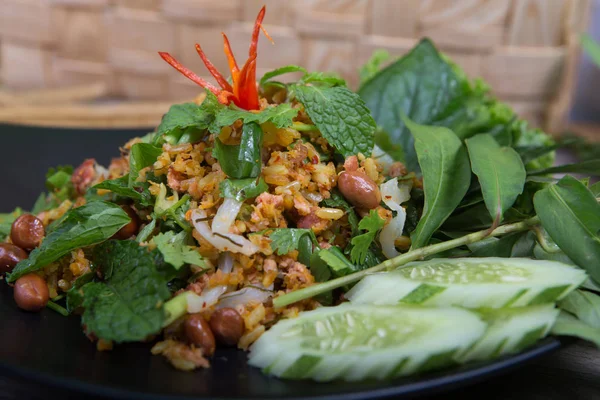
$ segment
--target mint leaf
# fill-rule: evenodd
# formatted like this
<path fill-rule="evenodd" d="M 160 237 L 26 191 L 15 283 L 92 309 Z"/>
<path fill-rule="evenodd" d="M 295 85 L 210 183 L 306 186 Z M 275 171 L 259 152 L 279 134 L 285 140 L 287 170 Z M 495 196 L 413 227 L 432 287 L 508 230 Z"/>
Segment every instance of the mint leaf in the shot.
<path fill-rule="evenodd" d="M 12 224 L 19 216 L 23 214 L 23 210 L 20 208 L 16 208 L 13 212 L 4 214 L 0 214 L 0 242 L 3 242 L 10 234 Z"/>
<path fill-rule="evenodd" d="M 128 183 L 129 187 L 133 187 L 139 175 L 139 171 L 142 169 L 152 165 L 162 153 L 162 149 L 151 144 L 143 143 L 136 143 L 131 147 L 129 163 L 130 163 L 129 181 Z"/>
<path fill-rule="evenodd" d="M 41 246 L 33 250 L 28 258 L 18 263 L 8 278 L 8 282 L 13 282 L 25 274 L 39 270 L 72 251 L 76 249 L 97 244 L 111 237 L 131 220 L 128 216 L 118 205 L 100 201 L 94 201 L 68 211 L 60 223 L 42 242 Z"/>
<path fill-rule="evenodd" d="M 279 255 L 287 255 L 290 251 L 299 249 L 300 239 L 305 235 L 309 235 L 314 244 L 318 244 L 315 236 L 312 230 L 308 229 L 290 228 L 280 228 L 269 230 L 270 234 L 268 235 L 271 241 L 271 249 Z"/>
<path fill-rule="evenodd" d="M 298 109 L 292 107 L 291 103 L 283 103 L 278 105 L 267 108 L 258 112 L 251 112 L 232 106 L 225 108 L 217 113 L 214 126 L 216 130 L 212 133 L 218 133 L 222 127 L 231 125 L 236 121 L 241 119 L 246 123 L 254 122 L 260 125 L 266 122 L 271 122 L 278 128 L 291 127 L 294 119 L 298 113 Z"/>
<path fill-rule="evenodd" d="M 159 332 L 165 319 L 165 313 L 161 305 L 171 296 L 166 280 L 155 265 L 155 254 L 133 241 L 120 241 L 112 240 L 95 247 L 94 258 L 98 269 L 102 272 L 104 281 L 87 283 L 83 288 L 84 296 L 83 305 L 85 309 L 81 322 L 99 338 L 116 342 L 139 341 Z"/>
<path fill-rule="evenodd" d="M 359 96 L 343 86 L 332 87 L 296 86 L 296 95 L 298 99 L 304 106 L 306 111 L 313 122 L 319 129 L 323 137 L 340 153 L 345 157 L 361 153 L 369 157 L 372 153 L 376 126 L 368 108 Z"/>
<path fill-rule="evenodd" d="M 84 296 L 82 288 L 88 283 L 92 281 L 95 276 L 96 276 L 94 272 L 89 272 L 85 274 L 80 276 L 76 279 L 71 287 L 66 294 L 66 308 L 69 313 L 71 313 L 83 305 Z"/>
<path fill-rule="evenodd" d="M 259 85 L 263 88 L 267 82 L 268 83 L 272 78 L 289 73 L 300 72 L 307 73 L 306 69 L 300 66 L 294 65 L 287 65 L 268 72 L 264 74 L 260 80 Z"/>
<path fill-rule="evenodd" d="M 167 231 L 169 232 L 159 234 L 153 238 L 154 243 L 156 244 L 158 249 L 164 257 L 164 261 L 171 265 L 176 269 L 180 269 L 184 264 L 192 264 L 207 268 L 207 266 L 203 258 L 195 248 L 186 244 L 185 242 L 188 235 L 187 232 L 183 231 L 176 235 L 173 231 Z"/>
<path fill-rule="evenodd" d="M 102 189 L 109 190 L 116 195 L 133 199 L 137 203 L 145 207 L 153 205 L 152 196 L 148 189 L 149 185 L 144 182 L 135 182 L 133 187 L 129 187 L 129 174 L 112 180 L 106 180 L 94 186 L 93 189 Z"/>
<path fill-rule="evenodd" d="M 353 237 L 351 241 L 352 246 L 353 246 L 350 254 L 352 262 L 356 264 L 362 264 L 365 262 L 369 248 L 375 239 L 377 234 L 385 225 L 385 221 L 379 215 L 376 210 L 371 210 L 369 214 L 361 219 L 358 228 L 367 232 L 360 235 Z"/>
<path fill-rule="evenodd" d="M 328 86 L 332 87 L 337 86 L 346 86 L 346 81 L 342 77 L 335 73 L 329 72 L 313 72 L 305 75 L 299 82 L 301 84 L 309 84 L 321 86 Z"/>
<path fill-rule="evenodd" d="M 360 270 L 360 269 L 349 261 L 341 250 L 341 249 L 333 245 L 330 249 L 323 249 L 318 252 L 319 257 L 328 265 L 330 269 L 333 276 L 338 277 L 344 276 Z"/>
<path fill-rule="evenodd" d="M 219 186 L 221 196 L 227 198 L 232 198 L 238 201 L 242 202 L 248 199 L 253 198 L 268 190 L 268 186 L 262 177 L 256 180 L 256 178 L 238 179 L 227 179 L 221 182 Z"/>
<path fill-rule="evenodd" d="M 214 144 L 213 155 L 219 162 L 223 171 L 228 177 L 241 179 L 246 178 L 257 178 L 260 174 L 262 165 L 261 160 L 261 151 L 263 136 L 263 132 L 260 126 L 254 122 L 244 124 L 240 145 L 225 145 L 216 137 Z"/>

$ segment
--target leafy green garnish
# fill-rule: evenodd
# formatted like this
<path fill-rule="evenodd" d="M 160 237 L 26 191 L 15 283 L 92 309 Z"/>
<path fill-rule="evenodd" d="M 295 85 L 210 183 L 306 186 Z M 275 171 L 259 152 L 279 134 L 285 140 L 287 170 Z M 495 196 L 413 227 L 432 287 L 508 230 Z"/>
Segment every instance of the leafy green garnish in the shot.
<path fill-rule="evenodd" d="M 128 174 L 118 178 L 104 181 L 94 186 L 95 189 L 102 189 L 109 190 L 116 195 L 132 199 L 137 203 L 143 206 L 149 206 L 153 204 L 152 196 L 148 190 L 149 184 L 142 182 L 134 182 L 133 186 L 129 186 L 129 176 Z"/>
<path fill-rule="evenodd" d="M 600 258 L 600 205 L 591 191 L 583 183 L 572 177 L 566 176 L 557 183 L 539 191 L 535 194 L 534 201 L 535 208 L 544 228 L 553 240 L 567 256 L 588 272 L 596 282 L 600 282 L 600 266 L 598 262 Z"/>
<path fill-rule="evenodd" d="M 161 233 L 152 239 L 163 256 L 165 261 L 176 269 L 180 269 L 184 264 L 191 264 L 200 266 L 204 268 L 207 267 L 204 259 L 196 249 L 186 244 L 187 232 L 183 231 L 176 235 L 173 231 L 167 231 L 169 232 Z"/>
<path fill-rule="evenodd" d="M 240 145 L 225 145 L 217 137 L 215 140 L 215 146 L 213 151 L 213 155 L 219 162 L 223 171 L 230 177 L 239 179 L 248 178 L 254 178 L 258 177 L 261 171 L 261 152 L 263 132 L 260 126 L 254 122 L 244 124 L 242 134 Z"/>
<path fill-rule="evenodd" d="M 472 171 L 478 178 L 482 191 L 484 200 L 487 208 L 496 225 L 500 223 L 504 214 L 514 203 L 518 195 L 522 193 L 524 188 L 526 175 L 525 168 L 519 155 L 515 150 L 509 147 L 500 147 L 493 137 L 488 134 L 480 134 L 466 140 Z"/>
<path fill-rule="evenodd" d="M 446 127 L 436 127 L 419 125 L 404 117 L 404 123 L 415 138 L 415 148 L 423 175 L 423 181 L 425 197 L 425 203 L 422 216 L 416 228 L 411 234 L 412 248 L 415 249 L 427 245 L 432 235 L 443 223 L 459 204 L 469 188 L 471 173 L 467 153 L 461 142 L 455 134 Z"/>
<path fill-rule="evenodd" d="M 359 71 L 360 79 L 360 84 L 362 85 L 378 73 L 382 66 L 382 64 L 389 60 L 391 56 L 387 50 L 379 49 L 375 50 L 367 62 L 361 67 Z"/>
<path fill-rule="evenodd" d="M 305 75 L 308 71 L 303 67 L 295 65 L 287 65 L 268 72 L 264 74 L 260 80 L 259 85 L 263 88 L 272 78 L 289 73 L 298 72 L 303 72 Z"/>
<path fill-rule="evenodd" d="M 66 308 L 69 313 L 71 313 L 77 309 L 82 306 L 84 298 L 83 290 L 82 289 L 84 285 L 92 281 L 95 276 L 96 276 L 94 272 L 90 272 L 78 277 L 74 282 L 71 287 L 66 294 Z"/>
<path fill-rule="evenodd" d="M 318 252 L 319 257 L 327 264 L 331 272 L 334 277 L 339 277 L 343 276 L 348 275 L 361 269 L 350 262 L 349 261 L 339 247 L 333 246 L 327 249 L 323 249 Z"/>
<path fill-rule="evenodd" d="M 227 179 L 221 182 L 219 186 L 221 196 L 225 198 L 232 198 L 241 202 L 255 197 L 268 190 L 268 186 L 262 177 L 257 180 L 256 178 L 238 179 Z"/>
<path fill-rule="evenodd" d="M 130 158 L 130 164 L 129 181 L 128 183 L 129 187 L 133 187 L 134 183 L 136 182 L 139 175 L 139 171 L 144 168 L 152 165 L 162 153 L 163 150 L 151 144 L 143 143 L 136 143 L 131 147 Z"/>
<path fill-rule="evenodd" d="M 12 224 L 19 216 L 23 214 L 23 210 L 20 208 L 16 208 L 13 212 L 4 214 L 0 214 L 0 242 L 4 241 L 10 234 Z"/>
<path fill-rule="evenodd" d="M 223 109 L 216 115 L 215 126 L 218 127 L 218 131 L 212 133 L 218 133 L 221 127 L 230 125 L 239 119 L 247 123 L 254 122 L 260 125 L 266 122 L 271 122 L 278 128 L 290 127 L 298 113 L 298 109 L 292 107 L 291 103 L 284 103 L 264 109 L 259 112 L 251 112 L 233 106 Z"/>
<path fill-rule="evenodd" d="M 279 255 L 287 255 L 290 251 L 299 249 L 300 240 L 303 236 L 308 235 L 316 246 L 318 243 L 314 233 L 311 229 L 287 228 L 279 228 L 277 229 L 270 229 L 268 236 L 271 241 L 271 249 Z"/>
<path fill-rule="evenodd" d="M 307 84 L 329 87 L 342 86 L 346 86 L 346 81 L 341 77 L 337 74 L 332 72 L 313 72 L 305 74 L 298 83 L 302 85 Z"/>
<path fill-rule="evenodd" d="M 8 282 L 13 282 L 25 274 L 39 270 L 72 251 L 76 249 L 97 244 L 111 237 L 130 221 L 129 216 L 118 205 L 106 202 L 96 201 L 68 211 L 62 221 L 42 242 L 41 246 L 33 250 L 28 258 L 18 263 L 8 278 Z"/>
<path fill-rule="evenodd" d="M 561 165 L 557 166 L 540 169 L 528 172 L 528 175 L 532 176 L 535 175 L 544 175 L 560 173 L 583 173 L 587 174 L 596 175 L 600 174 L 600 158 L 595 160 L 591 160 L 583 161 L 578 163 Z"/>
<path fill-rule="evenodd" d="M 361 219 L 358 228 L 366 232 L 360 235 L 353 237 L 351 241 L 352 246 L 353 246 L 350 254 L 352 262 L 356 264 L 364 264 L 369 248 L 375 239 L 377 234 L 385 225 L 385 221 L 379 215 L 376 210 L 371 210 L 369 214 Z"/>
<path fill-rule="evenodd" d="M 375 130 L 376 126 L 370 112 L 358 95 L 343 86 L 332 87 L 296 86 L 296 97 L 304 106 L 307 113 L 313 122 L 319 129 L 323 137 L 340 153 L 345 157 L 358 154 L 371 155 L 373 148 Z"/>
<path fill-rule="evenodd" d="M 98 338 L 117 342 L 140 341 L 161 330 L 166 315 L 161 305 L 171 296 L 166 280 L 155 265 L 155 255 L 134 241 L 118 241 L 112 240 L 95 247 L 94 258 L 98 269 L 102 272 L 103 282 L 90 282 L 83 287 L 85 312 L 81 318 L 88 332 L 93 332 Z"/>
<path fill-rule="evenodd" d="M 159 192 L 156 198 L 154 206 L 154 216 L 160 218 L 168 218 L 172 220 L 183 229 L 187 231 L 192 230 L 185 218 L 185 213 L 189 208 L 189 202 L 190 196 L 186 194 L 180 198 L 178 192 L 173 192 L 173 195 L 167 198 L 167 189 L 165 185 L 161 183 L 159 186 Z"/>

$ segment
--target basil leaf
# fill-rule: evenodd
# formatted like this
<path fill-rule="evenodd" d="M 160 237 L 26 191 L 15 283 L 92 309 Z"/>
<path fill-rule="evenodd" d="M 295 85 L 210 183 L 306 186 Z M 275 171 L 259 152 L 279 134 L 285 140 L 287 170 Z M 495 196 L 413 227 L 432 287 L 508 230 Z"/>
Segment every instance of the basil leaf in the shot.
<path fill-rule="evenodd" d="M 586 270 L 596 282 L 600 282 L 600 205 L 590 190 L 583 184 L 573 177 L 566 176 L 557 183 L 537 192 L 534 197 L 534 206 L 543 226 L 553 240 L 565 254 L 582 268 Z"/>
<path fill-rule="evenodd" d="M 32 251 L 28 258 L 18 263 L 8 278 L 8 282 L 13 282 L 25 274 L 39 270 L 72 251 L 76 249 L 97 244 L 111 237 L 130 221 L 129 216 L 118 205 L 100 201 L 94 201 L 68 211 L 62 221 L 42 242 L 40 246 Z"/>
<path fill-rule="evenodd" d="M 214 125 L 217 129 L 212 133 L 218 133 L 223 126 L 228 126 L 241 119 L 246 123 L 254 122 L 260 125 L 266 122 L 271 122 L 278 128 L 290 127 L 293 123 L 293 119 L 297 116 L 299 110 L 295 108 L 289 103 L 284 103 L 275 106 L 269 107 L 259 112 L 251 112 L 232 106 L 225 108 L 218 112 Z"/>
<path fill-rule="evenodd" d="M 220 183 L 219 187 L 222 197 L 228 198 L 232 198 L 238 201 L 242 202 L 248 199 L 253 198 L 268 190 L 268 186 L 262 177 L 256 180 L 256 178 L 238 179 L 226 179 Z"/>
<path fill-rule="evenodd" d="M 496 225 L 501 222 L 504 214 L 514 203 L 518 195 L 523 192 L 526 175 L 525 168 L 519 155 L 514 149 L 507 147 L 500 147 L 493 137 L 487 134 L 480 134 L 466 140 L 472 171 L 478 177 L 486 206 Z"/>
<path fill-rule="evenodd" d="M 559 301 L 558 306 L 563 309 L 577 316 L 581 320 L 591 326 L 600 329 L 600 296 L 586 291 L 579 290 L 575 290 L 568 295 L 563 299 Z"/>
<path fill-rule="evenodd" d="M 143 143 L 136 143 L 131 148 L 129 161 L 130 165 L 129 179 L 128 184 L 132 188 L 139 175 L 139 171 L 142 169 L 152 165 L 162 153 L 162 149 L 151 144 Z"/>
<path fill-rule="evenodd" d="M 261 149 L 263 136 L 263 132 L 260 126 L 254 122 L 244 124 L 240 145 L 225 145 L 217 137 L 215 140 L 215 146 L 213 151 L 213 155 L 219 162 L 223 171 L 227 175 L 232 178 L 254 178 L 258 177 L 261 171 Z"/>
<path fill-rule="evenodd" d="M 298 72 L 302 72 L 306 74 L 307 70 L 301 66 L 293 65 L 287 65 L 268 72 L 264 74 L 260 80 L 259 85 L 262 87 L 264 87 L 266 83 L 275 77 L 289 73 Z"/>
<path fill-rule="evenodd" d="M 135 182 L 133 187 L 129 187 L 129 176 L 128 174 L 112 180 L 106 180 L 94 186 L 93 189 L 101 189 L 108 190 L 117 195 L 133 199 L 135 202 L 145 207 L 153 205 L 152 196 L 148 189 L 149 185 L 144 182 Z"/>
<path fill-rule="evenodd" d="M 83 305 L 85 309 L 82 320 L 88 331 L 93 333 L 99 338 L 116 342 L 141 341 L 161 330 L 166 315 L 161 305 L 171 296 L 166 280 L 155 265 L 156 250 L 152 253 L 134 241 L 121 241 L 111 240 L 96 247 L 94 251 L 94 259 L 104 278 L 104 282 L 93 282 L 83 286 L 84 296 Z"/>
<path fill-rule="evenodd" d="M 600 158 L 595 160 L 589 160 L 578 163 L 561 165 L 558 166 L 530 171 L 527 174 L 531 176 L 536 175 L 542 175 L 560 173 L 582 173 L 594 175 L 600 175 Z"/>
<path fill-rule="evenodd" d="M 444 127 L 436 127 L 419 125 L 404 116 L 404 123 L 413 135 L 415 148 L 423 175 L 425 202 L 422 216 L 416 228 L 411 234 L 412 248 L 415 249 L 427 245 L 432 235 L 450 215 L 459 204 L 469 188 L 471 174 L 467 152 L 458 137 L 450 130 Z"/>
<path fill-rule="evenodd" d="M 357 94 L 342 86 L 334 87 L 296 86 L 296 97 L 304 106 L 307 113 L 322 135 L 333 147 L 345 157 L 361 153 L 367 156 L 371 155 L 373 148 L 376 125 L 367 107 Z"/>

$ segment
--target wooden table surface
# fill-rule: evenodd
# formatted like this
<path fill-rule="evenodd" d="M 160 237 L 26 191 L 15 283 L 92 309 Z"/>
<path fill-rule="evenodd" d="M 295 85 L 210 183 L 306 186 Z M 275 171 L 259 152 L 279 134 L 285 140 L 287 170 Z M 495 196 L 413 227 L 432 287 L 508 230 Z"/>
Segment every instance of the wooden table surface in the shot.
<path fill-rule="evenodd" d="M 485 381 L 472 386 L 428 397 L 420 397 L 420 399 L 441 400 L 548 400 L 587 400 L 600 399 L 600 351 L 587 343 L 577 342 L 554 353 L 544 356 L 508 374 Z M 0 376 L 0 400 L 33 400 L 70 399 L 107 400 L 103 397 L 85 396 L 74 392 L 70 392 L 57 388 L 41 385 L 37 383 L 10 376 Z"/>

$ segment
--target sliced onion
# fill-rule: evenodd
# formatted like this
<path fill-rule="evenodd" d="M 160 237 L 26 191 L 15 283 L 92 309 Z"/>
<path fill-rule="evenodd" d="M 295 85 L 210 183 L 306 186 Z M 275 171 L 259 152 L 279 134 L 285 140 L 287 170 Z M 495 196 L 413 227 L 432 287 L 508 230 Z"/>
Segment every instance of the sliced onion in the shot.
<path fill-rule="evenodd" d="M 259 251 L 258 247 L 243 236 L 229 233 L 223 233 L 217 232 L 217 234 L 213 233 L 205 220 L 207 216 L 205 210 L 197 209 L 192 212 L 192 222 L 198 233 L 216 248 L 221 251 L 230 251 L 234 253 L 240 253 L 249 256 Z"/>
<path fill-rule="evenodd" d="M 400 254 L 396 249 L 394 244 L 396 239 L 402 235 L 403 230 L 406 219 L 406 212 L 400 204 L 410 199 L 410 185 L 403 185 L 401 190 L 398 186 L 397 177 L 382 184 L 380 188 L 383 202 L 391 209 L 398 213 L 382 230 L 380 236 L 380 242 L 383 254 L 389 259 L 397 256 Z"/>
<path fill-rule="evenodd" d="M 235 292 L 222 296 L 216 307 L 217 309 L 226 307 L 235 308 L 240 305 L 244 305 L 252 302 L 255 303 L 263 303 L 271 297 L 273 293 L 265 289 L 254 287 L 246 287 Z"/>
<path fill-rule="evenodd" d="M 371 157 L 377 160 L 377 161 L 384 169 L 384 171 L 388 171 L 391 166 L 395 161 L 393 158 L 380 148 L 376 145 L 374 145 L 374 146 Z"/>
<path fill-rule="evenodd" d="M 223 273 L 227 274 L 232 272 L 233 268 L 233 258 L 230 252 L 225 252 L 220 255 L 218 263 L 218 269 Z"/>
<path fill-rule="evenodd" d="M 203 291 L 201 295 L 198 295 L 192 292 L 188 292 L 186 295 L 187 305 L 187 309 L 188 313 L 196 313 L 215 305 L 218 301 L 221 295 L 226 292 L 228 286 L 220 285 L 207 290 Z"/>
<path fill-rule="evenodd" d="M 219 208 L 213 220 L 211 228 L 213 232 L 224 234 L 229 233 L 229 228 L 233 225 L 243 203 L 231 198 L 225 198 L 224 202 Z"/>

